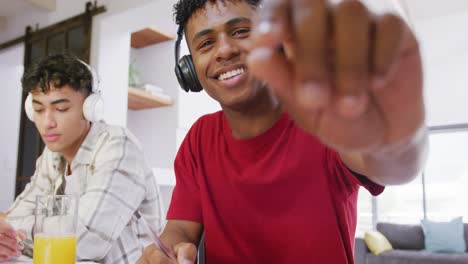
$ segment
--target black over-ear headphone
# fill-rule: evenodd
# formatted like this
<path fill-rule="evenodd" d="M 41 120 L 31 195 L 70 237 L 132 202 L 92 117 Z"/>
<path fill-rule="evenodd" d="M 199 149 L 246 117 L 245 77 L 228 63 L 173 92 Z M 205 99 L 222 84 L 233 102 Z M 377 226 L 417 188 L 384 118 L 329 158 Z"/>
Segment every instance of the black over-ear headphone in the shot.
<path fill-rule="evenodd" d="M 192 92 L 200 92 L 203 88 L 200 83 L 198 79 L 191 55 L 185 55 L 179 59 L 180 49 L 180 44 L 183 37 L 183 28 L 179 27 L 177 34 L 177 39 L 175 43 L 175 73 L 181 88 L 187 92 L 191 91 Z"/>

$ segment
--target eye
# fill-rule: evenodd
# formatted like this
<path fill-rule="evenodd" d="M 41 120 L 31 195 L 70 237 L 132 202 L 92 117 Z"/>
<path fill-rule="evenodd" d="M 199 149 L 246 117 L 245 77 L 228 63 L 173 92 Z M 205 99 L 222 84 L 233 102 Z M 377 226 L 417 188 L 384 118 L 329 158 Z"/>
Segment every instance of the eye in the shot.
<path fill-rule="evenodd" d="M 39 113 L 40 113 L 44 110 L 42 109 L 34 109 L 34 112 Z"/>
<path fill-rule="evenodd" d="M 240 28 L 238 29 L 237 29 L 232 32 L 232 36 L 237 36 L 244 37 L 248 36 L 250 32 L 250 28 Z"/>
<path fill-rule="evenodd" d="M 214 43 L 212 40 L 209 39 L 204 41 L 199 45 L 199 49 L 203 49 Z"/>
<path fill-rule="evenodd" d="M 57 111 L 61 112 L 65 112 L 68 111 L 69 108 L 57 108 Z"/>

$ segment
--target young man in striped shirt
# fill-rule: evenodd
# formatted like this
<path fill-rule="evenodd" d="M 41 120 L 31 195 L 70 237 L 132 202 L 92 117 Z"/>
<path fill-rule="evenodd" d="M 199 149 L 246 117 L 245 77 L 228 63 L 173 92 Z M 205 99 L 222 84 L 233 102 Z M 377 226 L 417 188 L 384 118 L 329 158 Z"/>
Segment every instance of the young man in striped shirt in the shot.
<path fill-rule="evenodd" d="M 26 71 L 22 79 L 23 89 L 31 95 L 26 102 L 27 113 L 30 119 L 34 121 L 38 131 L 46 146 L 36 163 L 36 170 L 29 183 L 7 213 L 6 218 L 0 219 L 0 263 L 20 254 L 15 238 L 17 234 L 25 240 L 26 247 L 22 254 L 31 254 L 34 218 L 34 202 L 37 194 L 71 194 L 79 196 L 79 211 L 77 235 L 77 259 L 107 263 L 134 263 L 142 253 L 144 248 L 150 241 L 145 228 L 139 224 L 139 217 L 143 217 L 151 224 L 153 229 L 159 232 L 162 227 L 162 202 L 156 180 L 144 157 L 142 148 L 135 136 L 125 128 L 108 125 L 100 121 L 101 108 L 99 95 L 91 68 L 74 57 L 67 55 L 53 55 L 43 59 Z"/>

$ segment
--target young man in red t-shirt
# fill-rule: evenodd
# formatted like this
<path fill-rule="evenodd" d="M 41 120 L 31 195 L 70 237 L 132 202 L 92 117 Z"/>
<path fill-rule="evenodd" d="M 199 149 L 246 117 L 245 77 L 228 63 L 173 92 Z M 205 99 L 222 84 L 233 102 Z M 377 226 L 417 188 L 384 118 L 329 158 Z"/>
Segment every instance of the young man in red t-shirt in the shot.
<path fill-rule="evenodd" d="M 427 138 L 425 133 L 421 65 L 417 42 L 405 23 L 395 15 L 373 15 L 359 1 L 344 1 L 332 7 L 326 0 L 305 1 L 291 0 L 266 1 L 259 16 L 259 1 L 206 1 L 180 0 L 176 6 L 176 22 L 180 25 L 179 40 L 184 33 L 192 58 L 184 56 L 176 68 L 180 85 L 188 91 L 204 90 L 221 105 L 223 111 L 201 117 L 192 127 L 179 150 L 175 163 L 177 181 L 168 214 L 168 223 L 161 236 L 166 245 L 175 252 L 179 263 L 194 263 L 201 234 L 205 233 L 206 263 L 353 263 L 353 242 L 356 225 L 356 205 L 359 186 L 363 186 L 374 195 L 381 193 L 384 185 L 404 183 L 411 179 L 422 165 Z M 169 263 L 167 258 L 154 246 L 149 246 L 138 263 Z"/>

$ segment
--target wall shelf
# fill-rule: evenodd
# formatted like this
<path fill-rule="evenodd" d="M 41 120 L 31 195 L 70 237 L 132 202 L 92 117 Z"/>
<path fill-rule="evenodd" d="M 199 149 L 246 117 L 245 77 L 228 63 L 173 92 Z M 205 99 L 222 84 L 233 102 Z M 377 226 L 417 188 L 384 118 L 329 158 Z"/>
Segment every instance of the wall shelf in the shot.
<path fill-rule="evenodd" d="M 137 110 L 155 108 L 160 107 L 169 106 L 173 104 L 173 99 L 164 98 L 157 96 L 138 88 L 133 87 L 129 87 L 128 92 L 128 108 L 132 110 Z"/>
<path fill-rule="evenodd" d="M 154 28 L 146 28 L 139 31 L 137 31 L 131 34 L 131 47 L 136 48 L 142 48 L 151 45 L 158 44 L 158 43 L 166 41 L 175 39 L 175 36 L 168 34 L 162 32 Z"/>

